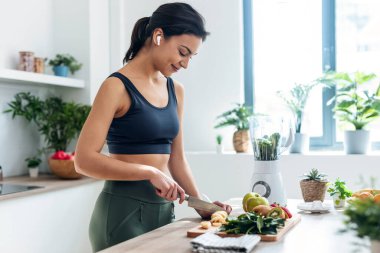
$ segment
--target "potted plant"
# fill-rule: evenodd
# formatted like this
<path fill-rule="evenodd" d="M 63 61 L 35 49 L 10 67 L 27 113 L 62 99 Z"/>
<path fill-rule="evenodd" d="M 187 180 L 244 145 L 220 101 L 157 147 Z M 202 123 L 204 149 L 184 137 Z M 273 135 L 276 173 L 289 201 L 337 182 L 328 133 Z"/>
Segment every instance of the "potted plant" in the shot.
<path fill-rule="evenodd" d="M 229 110 L 222 114 L 217 117 L 220 121 L 214 128 L 219 128 L 227 126 L 234 126 L 236 130 L 233 135 L 233 144 L 235 151 L 239 153 L 242 152 L 248 152 L 250 139 L 249 134 L 249 123 L 248 118 L 253 115 L 251 108 L 243 104 L 237 103 L 235 108 Z"/>
<path fill-rule="evenodd" d="M 309 136 L 305 133 L 302 132 L 302 124 L 306 103 L 310 93 L 312 89 L 319 83 L 314 81 L 310 84 L 296 84 L 292 87 L 290 91 L 286 93 L 283 91 L 278 91 L 277 94 L 286 103 L 288 107 L 294 115 L 295 119 L 295 133 L 293 145 L 291 146 L 290 151 L 292 153 L 306 153 L 309 149 Z"/>
<path fill-rule="evenodd" d="M 12 118 L 19 116 L 23 117 L 36 125 L 39 132 L 44 138 L 46 145 L 45 150 L 62 151 L 67 151 L 68 144 L 78 136 L 91 108 L 90 106 L 78 104 L 73 102 L 65 102 L 59 97 L 50 97 L 45 100 L 33 95 L 29 92 L 22 92 L 15 95 L 14 100 L 7 104 L 11 108 L 5 111 L 7 113 L 12 113 Z M 74 162 L 71 160 L 72 165 L 70 169 L 74 170 Z"/>
<path fill-rule="evenodd" d="M 223 136 L 219 134 L 216 137 L 216 141 L 217 145 L 216 148 L 216 152 L 219 154 L 223 153 L 223 146 L 222 142 L 223 140 Z"/>
<path fill-rule="evenodd" d="M 318 200 L 322 202 L 324 201 L 326 191 L 328 182 L 327 183 L 326 177 L 327 175 L 320 173 L 317 169 L 313 168 L 309 173 L 303 175 L 304 177 L 305 178 L 300 181 L 300 185 L 304 201 L 307 202 L 312 202 Z"/>
<path fill-rule="evenodd" d="M 49 60 L 49 66 L 53 66 L 53 70 L 56 76 L 60 76 L 67 77 L 69 71 L 73 74 L 77 71 L 82 67 L 82 64 L 77 61 L 74 57 L 69 54 L 57 54 L 54 58 Z"/>
<path fill-rule="evenodd" d="M 379 199 L 366 198 L 364 199 L 357 198 L 353 199 L 343 212 L 346 218 L 344 222 L 345 228 L 339 231 L 341 232 L 349 232 L 354 231 L 359 238 L 368 238 L 371 242 L 371 252 L 376 253 L 380 252 L 380 218 L 380 203 Z"/>
<path fill-rule="evenodd" d="M 29 174 L 31 178 L 38 178 L 39 166 L 41 162 L 41 161 L 39 154 L 34 156 L 26 158 L 25 161 L 27 162 L 27 166 L 29 170 Z"/>
<path fill-rule="evenodd" d="M 328 73 L 323 80 L 334 84 L 336 88 L 336 94 L 332 99 L 328 101 L 327 106 L 335 102 L 335 105 L 333 109 L 335 116 L 340 122 L 340 126 L 346 129 L 351 126 L 351 130 L 345 130 L 344 137 L 344 147 L 347 154 L 365 154 L 369 150 L 370 144 L 370 132 L 365 129 L 369 123 L 377 119 L 380 115 L 380 84 L 374 92 L 365 89 L 365 85 L 377 76 L 374 74 L 367 74 L 360 72 L 355 72 L 354 74 L 342 73 Z"/>
<path fill-rule="evenodd" d="M 334 207 L 337 208 L 343 208 L 345 205 L 346 198 L 348 198 L 352 196 L 352 191 L 349 190 L 346 185 L 344 181 L 342 181 L 338 178 L 337 178 L 333 186 L 329 187 L 327 191 L 333 198 Z"/>

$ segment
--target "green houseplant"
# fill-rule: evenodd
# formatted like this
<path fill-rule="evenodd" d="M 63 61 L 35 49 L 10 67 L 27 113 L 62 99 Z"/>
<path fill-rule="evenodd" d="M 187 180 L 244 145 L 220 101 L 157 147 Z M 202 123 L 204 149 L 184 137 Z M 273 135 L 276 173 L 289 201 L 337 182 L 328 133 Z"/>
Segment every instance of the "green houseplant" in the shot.
<path fill-rule="evenodd" d="M 338 178 L 337 178 L 334 183 L 334 185 L 329 187 L 327 191 L 333 198 L 334 207 L 337 208 L 342 208 L 345 206 L 345 202 L 346 198 L 348 198 L 352 196 L 352 191 L 349 190 L 346 185 L 344 181 L 342 181 Z"/>
<path fill-rule="evenodd" d="M 380 117 L 380 85 L 372 92 L 364 87 L 377 76 L 374 74 L 366 74 L 362 72 L 356 72 L 352 74 L 346 73 L 327 73 L 322 82 L 328 82 L 336 87 L 336 94 L 332 99 L 328 101 L 327 105 L 335 103 L 333 110 L 336 118 L 339 122 L 341 127 L 346 129 L 350 128 L 354 130 L 345 130 L 344 142 L 346 153 L 353 154 L 363 154 L 368 151 L 370 143 L 370 133 L 365 129 L 368 124 Z"/>
<path fill-rule="evenodd" d="M 216 137 L 216 145 L 217 143 L 216 149 L 217 147 L 216 151 L 218 154 L 223 153 L 223 136 L 220 134 L 219 133 Z"/>
<path fill-rule="evenodd" d="M 328 185 L 327 178 L 326 180 L 327 175 L 319 172 L 318 169 L 313 168 L 312 170 L 302 176 L 305 177 L 300 181 L 300 185 L 303 197 L 305 202 L 312 202 L 317 200 L 324 201 L 326 189 L 327 189 L 327 183 Z"/>
<path fill-rule="evenodd" d="M 248 152 L 250 139 L 249 136 L 249 117 L 253 114 L 250 107 L 243 104 L 236 103 L 236 106 L 232 109 L 225 112 L 217 117 L 218 122 L 213 128 L 219 128 L 229 126 L 235 126 L 235 131 L 233 137 L 233 142 L 234 148 L 236 152 Z"/>
<path fill-rule="evenodd" d="M 33 122 L 37 127 L 39 132 L 44 138 L 46 145 L 45 150 L 62 151 L 66 151 L 70 142 L 78 136 L 91 108 L 90 106 L 78 104 L 73 102 L 65 102 L 59 97 L 50 97 L 45 100 L 33 95 L 29 92 L 20 92 L 15 95 L 14 100 L 9 103 L 8 104 L 10 108 L 3 112 L 8 113 L 12 113 L 12 118 L 19 116 L 24 118 L 30 122 Z M 72 163 L 72 170 L 74 168 L 73 161 Z"/>
<path fill-rule="evenodd" d="M 344 222 L 345 228 L 339 231 L 344 233 L 352 231 L 356 233 L 359 238 L 368 238 L 371 242 L 371 247 L 372 253 L 380 252 L 380 218 L 380 202 L 369 198 L 363 199 L 357 198 L 352 200 L 343 212 L 346 218 Z"/>
<path fill-rule="evenodd" d="M 18 116 L 23 117 L 30 122 L 33 122 L 37 127 L 39 132 L 44 136 L 46 143 L 46 148 L 56 151 L 62 150 L 66 151 L 69 144 L 73 139 L 77 137 L 90 111 L 91 107 L 87 105 L 83 105 L 72 102 L 65 102 L 59 97 L 50 97 L 45 100 L 33 95 L 29 92 L 20 92 L 15 95 L 14 100 L 7 104 L 11 107 L 4 112 L 7 113 L 12 113 L 12 118 Z"/>
<path fill-rule="evenodd" d="M 74 57 L 69 54 L 57 54 L 54 58 L 49 60 L 49 65 L 53 67 L 53 70 L 56 76 L 67 76 L 69 71 L 73 74 L 77 71 L 82 67 L 82 64 L 77 61 Z"/>
<path fill-rule="evenodd" d="M 38 177 L 39 167 L 38 167 L 42 161 L 41 161 L 40 157 L 40 153 L 39 153 L 36 155 L 32 156 L 25 159 L 25 161 L 27 164 L 28 170 L 29 168 L 29 173 L 30 177 L 34 178 Z"/>
<path fill-rule="evenodd" d="M 293 114 L 295 118 L 295 139 L 293 144 L 290 150 L 291 153 L 304 153 L 308 151 L 309 147 L 309 137 L 306 133 L 301 133 L 302 128 L 302 124 L 306 103 L 309 96 L 314 87 L 320 83 L 314 81 L 309 84 L 296 84 L 287 92 L 282 91 L 278 91 L 277 94 L 286 104 Z"/>

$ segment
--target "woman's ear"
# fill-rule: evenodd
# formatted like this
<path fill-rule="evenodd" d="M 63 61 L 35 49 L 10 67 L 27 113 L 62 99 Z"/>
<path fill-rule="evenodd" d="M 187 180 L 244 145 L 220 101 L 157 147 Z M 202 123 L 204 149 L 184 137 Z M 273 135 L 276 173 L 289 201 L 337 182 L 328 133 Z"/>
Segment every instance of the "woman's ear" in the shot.
<path fill-rule="evenodd" d="M 160 45 L 163 35 L 163 30 L 160 28 L 158 28 L 154 30 L 153 34 L 152 38 L 153 36 L 153 42 L 158 46 Z"/>

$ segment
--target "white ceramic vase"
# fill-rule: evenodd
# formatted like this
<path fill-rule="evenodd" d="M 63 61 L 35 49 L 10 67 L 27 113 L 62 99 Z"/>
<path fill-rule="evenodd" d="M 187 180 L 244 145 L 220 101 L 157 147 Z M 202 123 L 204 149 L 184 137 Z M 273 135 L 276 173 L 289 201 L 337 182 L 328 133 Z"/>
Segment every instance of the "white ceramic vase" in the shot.
<path fill-rule="evenodd" d="M 348 154 L 366 154 L 370 149 L 370 132 L 366 130 L 346 130 L 344 133 L 344 149 L 347 155 Z"/>
<path fill-rule="evenodd" d="M 33 168 L 29 168 L 29 174 L 31 178 L 37 178 L 38 176 L 39 171 L 39 167 L 35 167 Z"/>
<path fill-rule="evenodd" d="M 218 154 L 222 154 L 223 152 L 223 145 L 221 144 L 217 144 L 216 147 L 216 153 Z"/>
<path fill-rule="evenodd" d="M 294 137 L 294 141 L 290 149 L 290 153 L 297 153 L 304 154 L 308 152 L 309 150 L 310 141 L 309 135 L 301 133 L 295 133 Z"/>

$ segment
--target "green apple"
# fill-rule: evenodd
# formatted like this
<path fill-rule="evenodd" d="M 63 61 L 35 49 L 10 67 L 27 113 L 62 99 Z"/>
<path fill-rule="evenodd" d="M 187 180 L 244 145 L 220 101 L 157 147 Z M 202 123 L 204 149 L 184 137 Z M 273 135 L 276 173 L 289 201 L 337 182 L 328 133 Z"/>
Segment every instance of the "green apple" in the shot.
<path fill-rule="evenodd" d="M 268 201 L 265 197 L 260 196 L 256 197 L 252 197 L 247 200 L 246 207 L 247 211 L 251 211 L 257 206 L 262 205 L 269 206 L 269 202 Z"/>
<path fill-rule="evenodd" d="M 257 193 L 254 192 L 250 192 L 246 194 L 245 195 L 242 202 L 243 208 L 246 213 L 247 211 L 247 203 L 248 199 L 253 197 L 258 198 L 256 197 L 261 197 L 261 195 Z"/>

